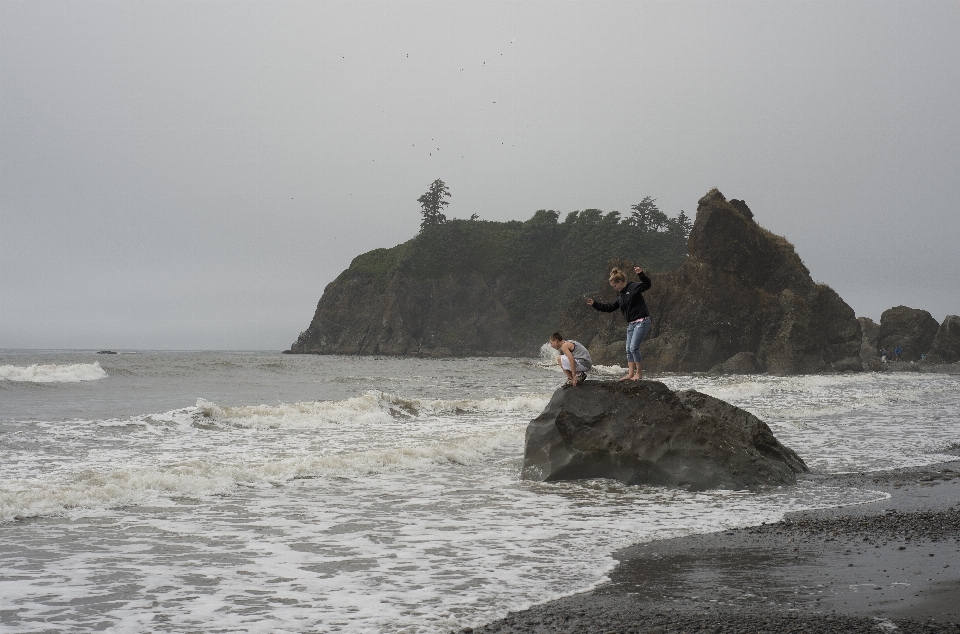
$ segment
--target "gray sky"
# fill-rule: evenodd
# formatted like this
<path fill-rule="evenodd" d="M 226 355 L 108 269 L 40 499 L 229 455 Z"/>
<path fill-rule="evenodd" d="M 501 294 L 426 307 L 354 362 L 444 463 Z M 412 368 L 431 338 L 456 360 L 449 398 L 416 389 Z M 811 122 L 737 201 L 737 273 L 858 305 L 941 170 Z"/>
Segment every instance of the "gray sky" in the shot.
<path fill-rule="evenodd" d="M 57 2 L 0 0 L 0 347 L 284 349 L 307 327 L 323 288 L 361 252 L 409 240 L 419 229 L 418 198 L 436 177 L 445 180 L 453 195 L 447 216 L 526 220 L 539 208 L 621 210 L 652 194 L 667 215 L 695 211 L 697 200 L 711 187 L 748 202 L 762 225 L 792 241 L 817 280 L 831 285 L 861 315 L 878 319 L 883 309 L 901 304 L 928 310 L 938 319 L 960 312 L 960 117 L 960 1 L 909 1 L 473 2 Z"/>

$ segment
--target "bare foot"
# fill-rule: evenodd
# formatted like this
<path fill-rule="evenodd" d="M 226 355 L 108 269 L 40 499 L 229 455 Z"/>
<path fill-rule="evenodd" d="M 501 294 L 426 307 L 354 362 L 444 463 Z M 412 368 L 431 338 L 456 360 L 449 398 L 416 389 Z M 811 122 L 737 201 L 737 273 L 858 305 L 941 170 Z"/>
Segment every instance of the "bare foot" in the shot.
<path fill-rule="evenodd" d="M 621 381 L 625 381 L 632 380 L 632 374 L 628 374 L 618 379 Z"/>
<path fill-rule="evenodd" d="M 629 380 L 635 381 L 639 381 L 642 380 L 642 377 L 638 375 L 639 376 L 635 376 Z"/>

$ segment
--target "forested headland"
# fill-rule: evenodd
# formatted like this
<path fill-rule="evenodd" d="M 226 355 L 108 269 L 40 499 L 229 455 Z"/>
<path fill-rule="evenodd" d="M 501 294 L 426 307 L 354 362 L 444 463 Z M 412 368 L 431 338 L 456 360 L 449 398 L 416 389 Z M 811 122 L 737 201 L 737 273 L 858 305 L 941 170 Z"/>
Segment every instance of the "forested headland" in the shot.
<path fill-rule="evenodd" d="M 447 220 L 443 212 L 443 183 L 438 180 L 420 201 L 425 211 L 420 233 L 405 243 L 360 254 L 325 290 L 309 328 L 300 335 L 290 352 L 331 354 L 534 355 L 572 299 L 595 290 L 605 275 L 607 263 L 614 257 L 637 262 L 653 273 L 677 269 L 687 258 L 687 242 L 692 222 L 683 211 L 673 219 L 661 211 L 652 197 L 646 197 L 627 214 L 590 209 L 568 213 L 561 221 L 559 211 L 539 210 L 527 221 L 488 221 L 477 218 Z"/>

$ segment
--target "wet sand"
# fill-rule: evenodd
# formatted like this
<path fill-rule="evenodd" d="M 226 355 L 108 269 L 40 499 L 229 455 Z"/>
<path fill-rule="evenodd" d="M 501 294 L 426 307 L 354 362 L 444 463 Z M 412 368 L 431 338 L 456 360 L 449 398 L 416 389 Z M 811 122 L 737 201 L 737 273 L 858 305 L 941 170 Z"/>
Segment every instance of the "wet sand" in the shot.
<path fill-rule="evenodd" d="M 614 553 L 619 562 L 608 582 L 593 591 L 539 605 L 478 628 L 461 630 L 474 633 L 541 632 L 656 634 L 691 632 L 931 632 L 960 633 L 960 461 L 929 466 L 863 475 L 826 476 L 808 475 L 804 477 L 827 485 L 863 488 L 890 494 L 889 498 L 871 504 L 789 514 L 784 521 L 762 526 L 636 545 Z"/>

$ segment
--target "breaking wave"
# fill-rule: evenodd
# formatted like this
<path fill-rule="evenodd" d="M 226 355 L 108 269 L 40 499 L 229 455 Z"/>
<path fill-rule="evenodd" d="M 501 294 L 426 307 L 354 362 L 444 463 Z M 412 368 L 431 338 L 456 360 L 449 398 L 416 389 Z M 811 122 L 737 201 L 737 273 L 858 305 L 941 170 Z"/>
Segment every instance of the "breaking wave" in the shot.
<path fill-rule="evenodd" d="M 368 391 L 363 395 L 339 401 L 317 401 L 288 404 L 245 406 L 221 406 L 202 399 L 197 400 L 195 419 L 220 422 L 242 427 L 282 427 L 301 428 L 333 423 L 372 424 L 392 422 L 398 418 L 413 418 L 426 415 L 433 416 L 485 413 L 536 413 L 543 409 L 549 400 L 549 396 L 539 394 L 481 399 L 435 400 L 410 399 L 377 391 Z"/>
<path fill-rule="evenodd" d="M 317 401 L 288 404 L 243 406 L 218 405 L 200 398 L 196 406 L 118 421 L 100 421 L 99 425 L 129 425 L 128 437 L 131 441 L 141 432 L 151 443 L 166 442 L 167 451 L 144 453 L 128 464 L 104 462 L 66 467 L 57 474 L 34 473 L 0 478 L 0 523 L 31 517 L 56 515 L 146 504 L 158 504 L 180 497 L 202 497 L 228 494 L 238 487 L 273 487 L 301 479 L 355 477 L 394 471 L 435 471 L 439 465 L 469 465 L 483 463 L 500 454 L 515 456 L 522 446 L 526 420 L 540 412 L 549 400 L 547 395 L 451 400 L 412 399 L 371 390 L 359 396 L 337 401 Z M 75 422 L 77 428 L 61 427 L 62 443 L 70 443 L 71 434 L 88 434 L 89 422 Z M 209 435 L 210 428 L 239 431 L 242 435 Z"/>
<path fill-rule="evenodd" d="M 0 381 L 30 382 L 37 383 L 64 383 L 99 380 L 108 377 L 107 372 L 103 370 L 98 362 L 88 364 L 52 365 L 36 365 L 24 366 L 4 365 L 0 366 Z"/>
<path fill-rule="evenodd" d="M 42 483 L 25 480 L 0 481 L 0 524 L 29 517 L 61 515 L 77 509 L 98 509 L 137 505 L 165 498 L 186 497 L 201 498 L 206 496 L 228 494 L 237 486 L 277 486 L 299 479 L 326 477 L 347 477 L 403 470 L 428 468 L 443 463 L 462 465 L 476 464 L 485 460 L 491 452 L 522 444 L 523 428 L 515 427 L 450 439 L 422 445 L 322 455 L 308 454 L 302 456 L 253 461 L 243 458 L 227 460 L 191 460 L 169 465 L 135 467 L 104 472 L 85 471 L 69 482 Z"/>

